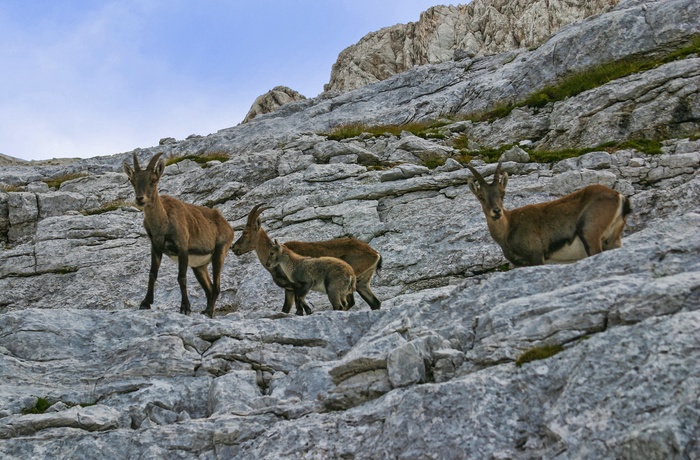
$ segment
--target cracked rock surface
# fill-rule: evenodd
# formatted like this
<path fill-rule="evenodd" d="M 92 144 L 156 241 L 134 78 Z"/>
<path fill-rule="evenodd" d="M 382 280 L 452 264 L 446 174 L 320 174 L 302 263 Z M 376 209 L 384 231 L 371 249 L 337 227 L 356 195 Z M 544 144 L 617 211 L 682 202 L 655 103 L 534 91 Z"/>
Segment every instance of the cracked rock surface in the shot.
<path fill-rule="evenodd" d="M 454 121 L 440 128 L 441 138 L 421 139 L 409 133 L 330 140 L 321 127 L 356 120 L 364 106 L 367 123 L 413 109 L 436 115 L 458 95 L 460 108 L 477 101 L 495 101 L 511 93 L 461 91 L 533 64 L 510 53 L 480 58 L 453 74 L 462 61 L 422 67 L 344 95 L 309 99 L 220 132 L 134 151 L 142 162 L 161 149 L 173 157 L 227 150 L 232 158 L 202 166 L 189 159 L 166 167 L 160 193 L 220 209 L 239 236 L 253 205 L 267 203 L 260 222 L 273 239 L 311 241 L 351 235 L 366 241 L 383 256 L 383 268 L 371 284 L 383 307 L 374 311 L 360 298 L 350 311 L 333 311 L 323 294 L 310 293 L 314 313 L 303 317 L 281 314 L 283 295 L 253 254 L 227 256 L 214 319 L 201 315 L 206 299 L 190 273 L 188 286 L 194 314 L 180 315 L 175 263 L 163 260 L 151 312 L 137 310 L 148 283 L 149 242 L 121 163 L 133 153 L 47 165 L 9 165 L 0 171 L 0 258 L 0 458 L 200 458 L 378 458 L 624 458 L 700 459 L 700 140 L 686 133 L 698 128 L 697 57 L 690 57 L 608 84 L 535 111 L 517 110 L 495 123 Z M 505 258 L 488 233 L 481 207 L 466 186 L 469 175 L 452 140 L 465 134 L 480 146 L 516 145 L 504 154 L 503 169 L 509 173 L 507 209 L 554 199 L 593 183 L 606 184 L 630 197 L 634 209 L 623 236 L 623 247 L 575 263 L 504 270 Z M 553 52 L 614 23 L 646 14 L 657 47 L 698 31 L 697 2 L 669 0 L 662 2 L 623 2 L 614 10 L 566 28 L 527 57 L 554 65 Z M 527 144 L 586 146 L 595 132 L 604 140 L 643 130 L 653 132 L 663 125 L 671 127 L 658 155 L 631 148 L 600 150 L 549 164 L 528 161 Z M 590 50 L 617 46 L 613 35 L 590 40 Z M 526 362 L 526 351 L 555 349 L 552 355 Z M 497 166 L 476 160 L 471 163 L 487 178 Z M 680 119 L 667 116 L 680 100 L 689 108 Z M 51 190 L 43 181 L 65 175 L 74 177 Z M 614 111 L 627 106 L 630 123 L 620 123 Z M 412 95 L 436 84 L 421 105 Z"/>

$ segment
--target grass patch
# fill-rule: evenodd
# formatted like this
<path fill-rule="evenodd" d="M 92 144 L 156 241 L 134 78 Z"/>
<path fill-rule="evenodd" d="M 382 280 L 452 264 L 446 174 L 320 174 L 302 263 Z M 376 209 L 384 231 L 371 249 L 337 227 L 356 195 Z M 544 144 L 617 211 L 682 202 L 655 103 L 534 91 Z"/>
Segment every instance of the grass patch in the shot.
<path fill-rule="evenodd" d="M 39 397 L 34 407 L 28 409 L 24 409 L 22 412 L 23 415 L 32 414 L 44 414 L 53 404 L 45 398 Z M 77 404 L 65 403 L 66 407 L 69 408 L 77 406 L 84 407 L 94 406 L 97 403 L 83 403 Z"/>
<path fill-rule="evenodd" d="M 59 189 L 62 183 L 82 177 L 84 177 L 88 174 L 81 172 L 79 173 L 69 174 L 63 175 L 49 180 L 43 181 L 51 188 Z"/>
<path fill-rule="evenodd" d="M 445 134 L 438 129 L 451 123 L 445 120 L 435 120 L 437 121 L 416 122 L 403 124 L 385 125 L 370 126 L 362 123 L 354 123 L 338 126 L 332 129 L 330 133 L 324 134 L 328 139 L 338 141 L 354 138 L 363 135 L 368 135 L 375 137 L 386 135 L 400 136 L 405 131 L 426 139 L 436 139 L 440 140 L 446 138 Z"/>
<path fill-rule="evenodd" d="M 186 160 L 191 160 L 201 165 L 205 166 L 208 162 L 213 161 L 227 162 L 230 158 L 230 154 L 223 152 L 212 152 L 199 155 L 194 154 L 181 156 L 171 157 L 166 160 L 166 166 L 172 165 L 180 162 Z"/>
<path fill-rule="evenodd" d="M 446 159 L 438 156 L 434 156 L 426 159 L 422 161 L 422 164 L 430 169 L 435 169 L 440 166 L 444 165 L 446 161 Z"/>
<path fill-rule="evenodd" d="M 627 149 L 633 149 L 651 155 L 658 155 L 662 154 L 662 144 L 660 140 L 646 139 L 632 139 L 634 140 L 629 140 L 616 144 L 611 147 L 613 151 Z"/>
<path fill-rule="evenodd" d="M 19 185 L 8 185 L 2 184 L 4 185 L 0 185 L 0 191 L 1 191 L 8 193 L 13 192 L 18 192 L 23 190 L 23 187 Z"/>
<path fill-rule="evenodd" d="M 125 206 L 132 206 L 132 204 L 123 200 L 116 200 L 111 202 L 105 203 L 98 208 L 96 208 L 80 211 L 85 216 L 97 215 L 112 211 L 117 210 Z"/>
<path fill-rule="evenodd" d="M 534 347 L 524 352 L 515 362 L 516 366 L 520 368 L 523 364 L 534 361 L 546 359 L 557 354 L 563 350 L 563 345 L 542 345 L 540 346 Z"/>
<path fill-rule="evenodd" d="M 24 409 L 21 413 L 25 415 L 30 414 L 43 414 L 52 405 L 47 399 L 39 397 L 34 407 L 28 409 Z"/>

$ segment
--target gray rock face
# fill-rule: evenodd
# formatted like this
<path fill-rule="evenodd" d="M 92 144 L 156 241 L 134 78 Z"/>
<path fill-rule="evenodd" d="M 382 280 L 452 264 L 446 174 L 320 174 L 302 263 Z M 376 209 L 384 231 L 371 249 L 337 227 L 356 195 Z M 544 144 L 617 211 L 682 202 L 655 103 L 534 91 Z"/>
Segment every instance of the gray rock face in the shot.
<path fill-rule="evenodd" d="M 526 156 L 533 145 L 586 145 L 665 125 L 674 133 L 685 133 L 693 119 L 673 123 L 666 110 L 683 99 L 694 114 L 697 58 L 692 57 L 613 82 L 533 112 L 523 109 L 492 123 L 457 122 L 439 128 L 442 136 L 426 140 L 409 134 L 330 140 L 322 130 L 364 116 L 369 121 L 412 111 L 438 119 L 446 104 L 495 103 L 521 90 L 503 91 L 498 79 L 511 74 L 527 79 L 537 62 L 541 76 L 556 68 L 577 66 L 576 58 L 552 65 L 564 44 L 573 51 L 576 37 L 590 37 L 577 59 L 594 49 L 615 51 L 622 33 L 592 34 L 643 13 L 656 32 L 657 47 L 691 33 L 700 16 L 673 12 L 696 10 L 697 2 L 669 1 L 631 4 L 567 28 L 553 37 L 547 60 L 541 49 L 476 59 L 457 73 L 458 63 L 424 66 L 344 95 L 295 102 L 234 128 L 134 152 L 144 161 L 157 149 L 173 156 L 231 150 L 231 160 L 201 166 L 188 160 L 167 167 L 160 183 L 162 193 L 220 209 L 239 236 L 252 206 L 267 203 L 260 222 L 273 239 L 311 241 L 351 235 L 367 242 L 383 255 L 383 268 L 371 283 L 383 307 L 373 311 L 360 298 L 350 311 L 332 311 L 325 294 L 309 293 L 314 313 L 303 318 L 280 313 L 284 296 L 253 253 L 226 258 L 215 317 L 180 315 L 175 263 L 162 261 L 152 311 L 137 310 L 147 287 L 150 245 L 121 163 L 130 153 L 58 164 L 2 167 L 0 211 L 0 458 L 271 458 L 679 458 L 700 458 L 700 232 L 700 142 L 694 137 L 668 138 L 656 156 L 633 149 L 601 150 L 550 164 L 532 163 Z M 458 135 L 480 145 L 519 145 L 505 152 L 502 166 L 510 176 L 505 205 L 509 208 L 555 199 L 592 183 L 606 184 L 630 197 L 633 206 L 621 247 L 572 264 L 504 270 L 505 258 L 489 235 L 481 207 L 466 186 L 469 175 L 451 141 Z M 629 131 L 614 131 L 619 105 L 630 109 Z M 203 311 L 206 299 L 189 277 L 193 311 Z M 50 190 L 42 181 L 78 171 L 82 175 Z M 474 160 L 471 164 L 488 178 L 497 165 Z M 525 352 L 555 350 L 553 355 L 526 361 Z M 430 170 L 427 159 L 445 162 Z M 647 46 L 634 39 L 627 49 Z"/>
<path fill-rule="evenodd" d="M 532 48 L 541 44 L 555 32 L 563 27 L 592 15 L 608 11 L 617 4 L 618 0 L 572 1 L 551 1 L 529 0 L 520 1 L 490 0 L 476 0 L 468 4 L 433 7 L 422 13 L 418 21 L 385 28 L 368 34 L 357 43 L 342 51 L 332 69 L 330 81 L 325 87 L 326 91 L 348 91 L 386 79 L 391 76 L 406 71 L 417 65 L 433 64 L 514 50 L 520 48 Z"/>

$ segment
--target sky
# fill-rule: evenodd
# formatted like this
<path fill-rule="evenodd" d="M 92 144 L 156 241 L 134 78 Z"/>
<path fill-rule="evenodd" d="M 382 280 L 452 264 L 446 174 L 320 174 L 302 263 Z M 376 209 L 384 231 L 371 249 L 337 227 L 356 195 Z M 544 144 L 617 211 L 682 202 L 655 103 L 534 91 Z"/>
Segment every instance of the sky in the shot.
<path fill-rule="evenodd" d="M 418 21 L 421 11 L 442 2 L 435 0 L 45 0 L 0 0 L 0 153 L 27 160 L 108 155 L 156 145 L 161 138 L 172 137 L 181 140 L 192 134 L 206 135 L 241 123 L 256 97 L 279 85 L 287 86 L 310 98 L 319 95 L 330 78 L 331 68 L 339 53 L 368 33 L 394 24 Z"/>

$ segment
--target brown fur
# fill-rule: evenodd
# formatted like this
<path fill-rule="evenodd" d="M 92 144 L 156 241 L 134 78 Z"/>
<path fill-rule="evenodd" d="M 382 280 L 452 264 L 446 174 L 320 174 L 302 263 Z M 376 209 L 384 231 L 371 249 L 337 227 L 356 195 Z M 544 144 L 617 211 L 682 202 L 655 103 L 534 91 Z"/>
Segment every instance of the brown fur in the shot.
<path fill-rule="evenodd" d="M 298 309 L 302 308 L 302 303 L 310 290 L 327 293 L 334 310 L 346 310 L 354 304 L 353 293 L 356 288 L 356 280 L 354 272 L 351 266 L 342 260 L 332 257 L 305 257 L 297 254 L 286 246 L 274 241 L 269 251 L 265 267 L 269 269 L 279 267 L 293 284 L 293 288 Z"/>
<path fill-rule="evenodd" d="M 370 289 L 370 283 L 375 272 L 381 268 L 381 256 L 366 243 L 354 238 L 340 238 L 331 240 L 315 242 L 309 242 L 291 241 L 283 244 L 297 254 L 307 257 L 334 257 L 345 261 L 352 267 L 355 274 L 357 291 L 372 309 L 380 309 L 381 303 Z M 242 234 L 232 247 L 233 252 L 238 256 L 254 250 L 264 267 L 273 242 L 262 227 L 259 217 L 266 208 L 261 205 L 256 205 L 249 213 L 247 222 Z M 292 284 L 283 272 L 277 267 L 271 269 L 266 267 L 271 274 L 275 283 L 285 289 L 285 301 L 282 309 L 283 313 L 289 313 L 292 303 L 300 305 L 295 298 Z M 306 303 L 301 303 L 302 308 L 297 308 L 297 314 L 301 315 L 312 312 Z"/>
<path fill-rule="evenodd" d="M 213 318 L 215 303 L 220 293 L 220 278 L 225 257 L 234 237 L 233 229 L 218 210 L 186 203 L 166 195 L 160 196 L 158 192 L 158 182 L 164 171 L 165 165 L 159 153 L 150 160 L 148 167 L 144 170 L 140 169 L 135 153 L 133 170 L 125 161 L 124 169 L 134 187 L 136 204 L 144 210 L 144 226 L 151 241 L 151 265 L 147 293 L 140 305 L 140 309 L 150 309 L 153 302 L 153 293 L 163 253 L 178 260 L 178 281 L 181 292 L 181 313 L 189 314 L 191 310 L 186 287 L 186 272 L 189 265 L 192 269 L 196 278 L 204 290 L 207 298 L 206 314 Z M 212 264 L 213 282 L 208 273 L 208 264 Z"/>
<path fill-rule="evenodd" d="M 480 201 L 491 236 L 501 247 L 506 258 L 516 266 L 538 265 L 549 262 L 570 262 L 594 255 L 606 250 L 620 247 L 622 232 L 631 207 L 628 199 L 610 188 L 599 184 L 591 185 L 556 200 L 544 203 L 528 205 L 512 210 L 504 210 L 503 203 L 508 175 L 500 172 L 501 166 L 499 162 L 492 183 L 488 184 L 474 168 L 467 165 L 477 180 L 470 178 L 468 184 L 470 189 Z"/>

